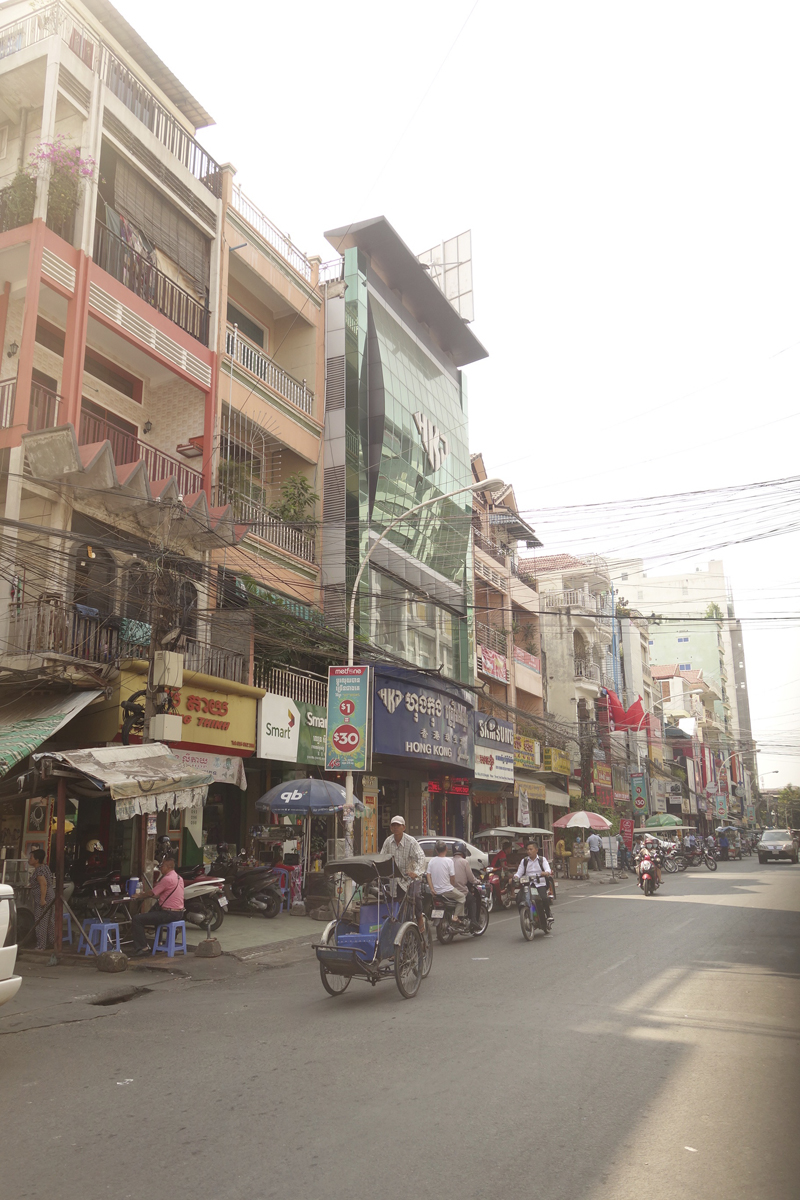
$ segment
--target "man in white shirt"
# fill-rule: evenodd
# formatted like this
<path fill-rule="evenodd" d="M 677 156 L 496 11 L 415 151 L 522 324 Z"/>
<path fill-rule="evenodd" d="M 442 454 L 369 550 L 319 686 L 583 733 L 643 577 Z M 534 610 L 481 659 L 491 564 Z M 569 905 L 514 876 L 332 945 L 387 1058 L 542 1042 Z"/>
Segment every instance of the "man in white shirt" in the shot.
<path fill-rule="evenodd" d="M 598 873 L 601 869 L 601 855 L 602 843 L 600 838 L 597 833 L 593 831 L 589 836 L 587 840 L 587 845 L 589 849 L 593 866 Z"/>
<path fill-rule="evenodd" d="M 526 856 L 521 860 L 516 873 L 516 878 L 526 880 L 537 892 L 545 914 L 546 918 L 551 918 L 550 902 L 547 887 L 547 877 L 553 875 L 547 859 L 539 853 L 537 845 L 532 842 L 528 844 Z"/>
<path fill-rule="evenodd" d="M 428 882 L 433 894 L 447 899 L 455 903 L 455 916 L 460 919 L 464 916 L 466 893 L 455 887 L 455 879 L 453 859 L 447 856 L 447 847 L 445 842 L 437 841 L 435 848 L 435 855 L 428 864 L 427 875 Z"/>

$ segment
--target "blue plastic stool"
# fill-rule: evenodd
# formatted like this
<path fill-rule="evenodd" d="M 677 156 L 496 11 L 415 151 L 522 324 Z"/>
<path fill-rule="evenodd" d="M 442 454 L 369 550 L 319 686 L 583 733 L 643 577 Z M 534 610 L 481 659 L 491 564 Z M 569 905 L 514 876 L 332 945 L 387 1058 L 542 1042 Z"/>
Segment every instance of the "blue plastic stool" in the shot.
<path fill-rule="evenodd" d="M 62 933 L 62 945 L 65 940 L 71 945 L 73 941 L 72 924 L 71 916 L 68 912 L 63 914 Z M 63 923 L 66 923 L 66 937 L 63 931 Z"/>
<path fill-rule="evenodd" d="M 152 952 L 153 956 L 158 952 L 166 952 L 169 957 L 173 957 L 177 950 L 182 950 L 183 954 L 187 955 L 186 934 L 186 920 L 180 920 L 162 924 L 156 927 L 155 938 Z M 182 931 L 182 939 L 180 945 L 176 941 L 176 935 L 179 930 Z M 166 945 L 162 944 L 161 933 L 167 931 L 167 938 Z"/>
<path fill-rule="evenodd" d="M 119 924 L 114 922 L 85 921 L 84 928 L 79 944 L 78 953 L 85 944 L 85 955 L 89 956 L 91 952 L 89 942 L 93 945 L 97 942 L 96 953 L 102 953 L 112 948 L 112 937 L 115 938 L 117 951 L 121 950 Z"/>

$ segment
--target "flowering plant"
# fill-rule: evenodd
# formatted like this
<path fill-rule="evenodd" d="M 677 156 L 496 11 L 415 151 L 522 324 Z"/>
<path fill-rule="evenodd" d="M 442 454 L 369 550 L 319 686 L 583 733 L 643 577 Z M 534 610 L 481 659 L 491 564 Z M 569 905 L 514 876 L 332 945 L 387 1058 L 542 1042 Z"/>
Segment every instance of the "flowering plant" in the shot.
<path fill-rule="evenodd" d="M 27 173 L 32 177 L 37 177 L 42 171 L 50 170 L 47 219 L 48 226 L 71 240 L 72 223 L 85 180 L 93 177 L 96 167 L 95 161 L 90 157 L 82 158 L 78 147 L 70 144 L 69 140 L 64 134 L 58 134 L 52 142 L 41 143 L 30 155 Z"/>

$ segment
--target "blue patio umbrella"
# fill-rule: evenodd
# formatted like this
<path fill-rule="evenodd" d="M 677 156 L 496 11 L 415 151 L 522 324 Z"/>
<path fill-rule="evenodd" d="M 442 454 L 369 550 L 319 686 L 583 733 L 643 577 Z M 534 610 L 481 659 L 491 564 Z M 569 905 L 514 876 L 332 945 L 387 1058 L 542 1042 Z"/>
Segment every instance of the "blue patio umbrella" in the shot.
<path fill-rule="evenodd" d="M 339 812 L 345 807 L 346 795 L 344 787 L 332 781 L 316 778 L 306 778 L 287 781 L 274 787 L 256 801 L 256 809 L 269 810 L 276 815 L 311 816 L 322 816 Z M 355 801 L 355 811 L 359 813 L 365 810 L 360 801 Z"/>

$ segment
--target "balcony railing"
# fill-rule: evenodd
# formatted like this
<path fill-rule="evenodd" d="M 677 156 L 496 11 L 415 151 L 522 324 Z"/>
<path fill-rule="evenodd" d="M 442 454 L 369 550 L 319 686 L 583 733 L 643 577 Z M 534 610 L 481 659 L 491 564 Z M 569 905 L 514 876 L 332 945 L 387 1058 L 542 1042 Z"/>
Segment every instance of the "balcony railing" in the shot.
<path fill-rule="evenodd" d="M 139 461 L 144 461 L 150 481 L 175 478 L 180 495 L 190 495 L 201 491 L 203 486 L 202 474 L 189 468 L 183 463 L 108 421 L 82 410 L 78 435 L 79 445 L 88 445 L 105 441 L 110 441 L 114 462 L 118 466 Z"/>
<path fill-rule="evenodd" d="M 600 669 L 596 664 L 580 659 L 575 659 L 574 666 L 574 674 L 576 679 L 583 679 L 595 683 L 600 684 L 601 680 L 601 674 Z"/>
<path fill-rule="evenodd" d="M 0 29 L 0 58 L 4 58 L 48 37 L 59 34 L 63 40 L 125 106 L 181 163 L 187 170 L 217 197 L 221 196 L 221 170 L 216 162 L 104 43 L 63 4 L 54 2 Z"/>
<path fill-rule="evenodd" d="M 94 262 L 126 287 L 204 345 L 208 344 L 209 311 L 207 303 L 202 304 L 161 272 L 146 258 L 135 251 L 98 220 L 95 225 Z"/>
<path fill-rule="evenodd" d="M 271 693 L 279 695 L 307 704 L 320 707 L 326 707 L 328 687 L 326 680 L 284 669 L 273 667 L 260 672 L 256 671 L 257 678 L 256 685 Z"/>
<path fill-rule="evenodd" d="M 587 590 L 568 589 L 561 592 L 542 592 L 542 598 L 547 609 L 557 609 L 571 607 L 581 608 L 598 615 L 611 615 L 611 603 L 603 596 L 595 594 Z"/>
<path fill-rule="evenodd" d="M 59 413 L 62 397 L 56 393 L 34 382 L 31 387 L 27 430 L 35 432 L 55 427 L 58 423 Z M 0 381 L 0 428 L 9 428 L 13 426 L 16 403 L 16 379 Z"/>
<path fill-rule="evenodd" d="M 249 524 L 249 533 L 312 564 L 315 560 L 315 538 L 305 531 L 285 522 L 281 518 L 258 502 L 218 483 L 214 491 L 214 503 L 219 506 L 231 504 L 236 522 Z"/>
<path fill-rule="evenodd" d="M 312 267 L 310 261 L 293 244 L 288 236 L 282 233 L 250 199 L 246 197 L 238 185 L 234 185 L 232 190 L 231 205 L 303 278 L 310 282 L 312 275 Z"/>
<path fill-rule="evenodd" d="M 344 261 L 343 257 L 338 257 L 320 265 L 319 273 L 319 284 L 341 281 L 343 279 L 344 265 Z"/>
<path fill-rule="evenodd" d="M 502 632 L 480 622 L 475 622 L 475 638 L 478 643 L 502 655 L 507 655 L 507 636 Z"/>
<path fill-rule="evenodd" d="M 228 326 L 226 333 L 226 353 L 273 390 L 310 416 L 313 409 L 314 393 L 307 388 L 305 381 L 299 382 L 259 349 L 243 338 L 236 327 Z"/>
<path fill-rule="evenodd" d="M 496 561 L 505 567 L 506 563 L 506 556 L 504 548 L 498 543 L 484 534 L 476 528 L 474 530 L 474 539 L 475 545 L 479 547 Z"/>
<path fill-rule="evenodd" d="M 10 616 L 7 654 L 12 655 L 55 655 L 96 664 L 114 663 L 126 658 L 146 661 L 149 656 L 149 643 L 127 641 L 124 637 L 126 622 L 117 616 L 101 616 L 96 610 L 66 602 L 59 597 L 51 597 L 17 607 Z M 191 637 L 184 637 L 178 649 L 184 656 L 184 668 L 236 682 L 247 682 L 248 664 L 244 655 L 214 646 Z"/>

